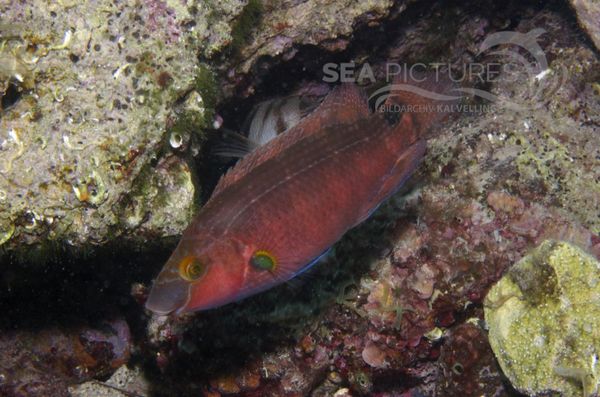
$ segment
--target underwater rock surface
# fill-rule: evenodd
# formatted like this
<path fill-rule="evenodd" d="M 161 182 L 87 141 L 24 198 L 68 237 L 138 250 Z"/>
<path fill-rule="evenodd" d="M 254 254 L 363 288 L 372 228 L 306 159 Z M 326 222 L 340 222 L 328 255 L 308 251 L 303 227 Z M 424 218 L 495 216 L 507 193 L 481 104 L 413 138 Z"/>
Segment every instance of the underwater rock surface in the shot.
<path fill-rule="evenodd" d="M 129 327 L 123 319 L 116 319 L 93 327 L 87 325 L 74 327 L 65 330 L 55 327 L 36 332 L 32 331 L 7 332 L 3 331 L 0 335 L 0 396 L 68 396 L 67 385 L 109 375 L 129 360 L 131 352 L 131 337 Z"/>
<path fill-rule="evenodd" d="M 491 289 L 484 302 L 485 318 L 489 328 L 490 344 L 504 372 L 516 388 L 529 395 L 547 395 L 550 391 L 572 396 L 597 396 L 600 385 L 600 371 L 597 363 L 600 349 L 600 262 L 574 245 L 547 240 L 512 267 L 502 279 Z"/>
<path fill-rule="evenodd" d="M 427 159 L 406 189 L 375 213 L 372 219 L 352 232 L 335 246 L 335 257 L 317 268 L 317 274 L 295 295 L 283 287 L 244 302 L 186 318 L 151 321 L 148 332 L 162 376 L 184 393 L 204 391 L 206 395 L 335 395 L 436 395 L 461 396 L 469 389 L 474 395 L 515 395 L 504 382 L 482 327 L 482 301 L 490 286 L 513 264 L 546 239 L 565 240 L 600 256 L 598 204 L 600 189 L 597 131 L 600 115 L 596 85 L 600 63 L 593 50 L 580 43 L 576 29 L 560 13 L 549 9 L 536 10 L 526 6 L 518 11 L 514 29 L 524 34 L 532 31 L 548 59 L 548 68 L 532 76 L 526 69 L 512 68 L 501 73 L 487 88 L 500 99 L 496 106 L 478 113 L 466 113 L 435 133 L 429 144 Z M 430 57 L 432 52 L 443 59 L 460 59 L 476 51 L 487 35 L 506 28 L 509 11 L 496 10 L 496 15 L 442 7 L 400 30 L 387 52 L 392 59 Z M 232 371 L 230 349 L 247 357 Z M 430 28 L 441 18 L 452 35 Z M 248 373 L 253 373 L 251 386 L 242 383 Z M 188 366 L 205 368 L 199 373 L 190 373 Z M 494 62 L 494 56 L 480 55 L 483 61 Z"/>
<path fill-rule="evenodd" d="M 570 0 L 571 5 L 576 11 L 579 22 L 582 27 L 588 34 L 594 43 L 597 49 L 600 50 L 600 22 L 600 5 L 597 1 L 589 0 Z"/>
<path fill-rule="evenodd" d="M 237 82 L 247 76 L 265 75 L 269 68 L 278 63 L 292 59 L 298 51 L 298 47 L 305 46 L 320 48 L 334 53 L 344 51 L 351 42 L 353 32 L 359 27 L 370 26 L 378 26 L 391 13 L 396 14 L 401 12 L 406 8 L 405 1 L 379 0 L 360 1 L 344 0 L 307 1 L 285 0 L 271 3 L 251 0 L 247 12 L 239 21 L 235 34 L 249 33 L 249 37 L 238 38 L 234 36 L 234 45 L 239 45 L 239 52 L 227 73 L 229 82 L 223 87 L 225 94 L 229 95 Z M 244 95 L 252 93 L 255 87 L 251 84 L 244 90 Z"/>
<path fill-rule="evenodd" d="M 1 109 L 0 118 L 0 241 L 3 250 L 21 252 L 53 242 L 69 242 L 76 247 L 133 238 L 137 248 L 107 259 L 91 255 L 54 262 L 64 273 L 66 282 L 31 267 L 24 283 L 19 262 L 0 262 L 2 294 L 8 294 L 13 315 L 29 316 L 32 305 L 50 316 L 65 312 L 64 301 L 97 295 L 96 299 L 70 306 L 102 317 L 98 308 L 120 307 L 131 330 L 131 358 L 94 368 L 81 377 L 48 371 L 35 352 L 44 351 L 45 341 L 32 336 L 29 328 L 1 330 L 3 375 L 21 367 L 20 383 L 0 383 L 7 396 L 31 395 L 192 396 L 456 396 L 475 395 L 514 396 L 493 355 L 483 321 L 483 300 L 489 289 L 514 264 L 547 239 L 561 240 L 600 257 L 600 150 L 597 139 L 600 122 L 600 62 L 567 8 L 534 2 L 507 7 L 489 2 L 461 4 L 377 1 L 284 1 L 288 9 L 257 1 L 181 2 L 175 1 L 2 4 L 0 75 Z M 407 62 L 494 63 L 498 58 L 478 51 L 487 36 L 503 31 L 516 31 L 539 45 L 549 64 L 532 76 L 525 68 L 507 69 L 483 87 L 500 99 L 492 108 L 458 115 L 453 122 L 433 134 L 424 163 L 402 191 L 335 246 L 332 256 L 294 286 L 284 286 L 233 305 L 180 318 L 150 318 L 142 310 L 148 284 L 170 252 L 143 253 L 166 236 L 177 236 L 185 226 L 205 189 L 193 158 L 203 147 L 203 129 L 213 123 L 213 108 L 221 100 L 232 101 L 234 114 L 242 97 L 259 101 L 297 88 L 298 64 L 318 53 L 308 70 L 331 60 L 370 62 L 377 77 L 381 79 L 385 61 Z M 53 323 L 36 327 L 36 335 L 61 334 L 60 348 L 73 346 L 70 332 Z M 573 391 L 580 392 L 577 368 L 561 371 Z M 21 340 L 30 345 L 21 356 L 9 348 Z M 133 282 L 135 303 L 127 292 Z M 268 90 L 259 84 L 276 80 Z M 219 99 L 215 81 L 224 91 Z"/>
<path fill-rule="evenodd" d="M 74 247 L 103 244 L 124 236 L 138 242 L 149 242 L 152 238 L 179 235 L 189 221 L 202 188 L 188 173 L 193 166 L 190 153 L 197 154 L 204 137 L 203 130 L 213 124 L 213 112 L 219 92 L 212 69 L 218 69 L 232 78 L 222 88 L 226 96 L 233 96 L 233 90 L 259 57 L 293 58 L 295 45 L 307 44 L 320 45 L 329 41 L 347 40 L 355 25 L 385 17 L 393 2 L 389 0 L 365 2 L 285 2 L 281 5 L 264 4 L 255 0 L 209 1 L 174 1 L 153 0 L 142 2 L 128 1 L 116 3 L 109 1 L 75 2 L 5 2 L 1 5 L 0 122 L 0 245 L 6 250 L 41 259 L 46 248 L 64 244 Z M 160 159 L 175 154 L 182 166 L 174 167 Z M 181 184 L 161 183 L 154 173 L 163 174 L 167 180 L 180 180 Z M 30 254 L 40 248 L 42 255 Z"/>
<path fill-rule="evenodd" d="M 211 33 L 193 27 L 204 22 L 206 15 L 197 16 L 179 2 L 72 2 L 51 3 L 35 2 L 3 3 L 0 12 L 3 16 L 0 31 L 2 55 L 10 60 L 12 67 L 2 66 L 2 84 L 15 87 L 19 94 L 14 103 L 1 110 L 0 129 L 2 146 L 0 175 L 1 241 L 5 249 L 20 250 L 51 246 L 51 242 L 78 247 L 85 244 L 99 244 L 136 229 L 139 225 L 122 219 L 134 217 L 136 209 L 128 207 L 125 198 L 136 180 L 158 170 L 149 164 L 158 154 L 168 132 L 175 131 L 180 123 L 186 123 L 185 135 L 196 133 L 212 121 L 209 87 L 198 79 L 205 72 L 195 59 L 201 43 L 206 46 L 221 46 L 228 36 L 227 26 L 244 5 L 229 2 Z M 161 200 L 151 194 L 144 197 L 156 217 L 166 217 L 165 223 L 151 225 L 155 236 L 177 234 L 182 226 L 167 206 L 161 206 Z M 181 195 L 180 206 L 189 217 L 195 185 L 187 184 L 188 193 Z M 172 167 L 162 170 L 172 174 L 171 178 L 186 178 L 181 168 Z M 197 96 L 196 106 L 176 106 L 174 102 Z M 170 224 L 179 225 L 176 230 L 170 229 Z"/>

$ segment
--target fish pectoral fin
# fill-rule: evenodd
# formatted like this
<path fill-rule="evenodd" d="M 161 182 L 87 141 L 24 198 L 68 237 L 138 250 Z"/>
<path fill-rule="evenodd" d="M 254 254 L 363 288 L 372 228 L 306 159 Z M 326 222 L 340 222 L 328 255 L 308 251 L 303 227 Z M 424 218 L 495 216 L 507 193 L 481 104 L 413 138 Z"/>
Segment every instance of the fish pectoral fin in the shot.
<path fill-rule="evenodd" d="M 259 146 L 256 142 L 241 134 L 232 130 L 222 128 L 222 134 L 221 141 L 215 145 L 211 151 L 212 154 L 225 157 L 241 158 L 255 150 Z"/>
<path fill-rule="evenodd" d="M 284 259 L 279 263 L 278 268 L 279 274 L 286 274 L 285 279 L 286 277 L 285 284 L 293 291 L 297 293 L 307 281 L 316 277 L 314 270 L 317 264 L 324 262 L 332 251 L 332 247 L 330 247 L 305 265 L 298 269 L 297 270 L 297 265 L 293 264 L 291 260 L 289 263 Z"/>
<path fill-rule="evenodd" d="M 302 289 L 302 288 L 307 282 L 315 280 L 317 276 L 316 265 L 322 263 L 326 261 L 330 258 L 333 251 L 333 247 L 331 247 L 325 251 L 294 274 L 294 276 L 286 282 L 286 286 L 295 293 Z"/>
<path fill-rule="evenodd" d="M 382 184 L 365 206 L 361 216 L 356 224 L 357 225 L 370 217 L 373 212 L 377 209 L 379 205 L 397 191 L 410 176 L 420 163 L 426 150 L 426 144 L 424 139 L 416 142 L 405 150 L 399 157 L 386 176 L 382 180 Z"/>

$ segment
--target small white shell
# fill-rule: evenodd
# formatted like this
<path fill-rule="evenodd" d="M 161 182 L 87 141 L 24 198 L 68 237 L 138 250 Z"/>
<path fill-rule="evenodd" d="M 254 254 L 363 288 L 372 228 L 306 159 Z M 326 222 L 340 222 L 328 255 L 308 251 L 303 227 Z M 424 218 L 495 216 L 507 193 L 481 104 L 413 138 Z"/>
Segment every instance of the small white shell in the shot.
<path fill-rule="evenodd" d="M 176 149 L 182 146 L 183 142 L 183 140 L 182 136 L 178 133 L 173 133 L 170 135 L 169 142 L 170 146 L 175 149 Z"/>

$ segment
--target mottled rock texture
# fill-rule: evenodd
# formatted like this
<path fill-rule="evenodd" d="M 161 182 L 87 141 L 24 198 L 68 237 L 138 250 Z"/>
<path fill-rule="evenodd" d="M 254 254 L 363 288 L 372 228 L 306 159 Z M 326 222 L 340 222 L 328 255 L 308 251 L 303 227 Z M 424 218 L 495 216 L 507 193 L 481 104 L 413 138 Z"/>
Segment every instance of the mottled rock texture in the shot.
<path fill-rule="evenodd" d="M 27 245 L 48 245 L 48 240 L 77 246 L 102 243 L 133 231 L 143 222 L 123 222 L 123 218 L 129 219 L 136 210 L 125 199 L 138 179 L 158 171 L 151 164 L 167 141 L 166 136 L 172 130 L 182 129 L 188 135 L 199 132 L 212 121 L 210 77 L 196 59 L 201 46 L 222 46 L 229 36 L 231 20 L 243 9 L 243 3 L 228 2 L 228 7 L 220 11 L 221 30 L 216 23 L 210 32 L 206 30 L 208 11 L 203 13 L 179 2 L 166 3 L 161 1 L 117 3 L 98 1 L 57 3 L 34 2 L 4 3 L 1 12 L 3 16 L 0 32 L 3 56 L 11 60 L 14 68 L 3 67 L 3 82 L 19 92 L 14 102 L 1 111 L 0 130 L 2 148 L 0 177 L 1 213 L 0 228 L 4 248 L 24 250 Z M 156 235 L 177 234 L 186 222 L 171 222 L 180 226 L 175 230 L 168 228 L 175 213 L 181 211 L 189 217 L 195 185 L 184 181 L 173 189 L 184 189 L 179 207 L 169 207 L 169 201 L 151 194 L 145 196 L 146 206 L 153 206 L 155 216 L 167 218 L 165 222 L 152 226 Z M 189 171 L 183 167 L 169 167 L 164 172 L 175 174 L 170 178 L 189 179 Z M 185 98 L 196 96 L 196 103 L 185 107 Z"/>
<path fill-rule="evenodd" d="M 570 0 L 569 2 L 576 12 L 578 20 L 582 28 L 586 31 L 598 50 L 600 50 L 600 4 L 598 1 L 590 0 Z"/>
<path fill-rule="evenodd" d="M 471 110 L 456 116 L 449 124 L 432 132 L 426 160 L 404 190 L 335 246 L 335 255 L 317 269 L 296 294 L 284 286 L 241 303 L 186 318 L 152 321 L 149 333 L 163 380 L 190 392 L 242 395 L 305 395 L 309 389 L 316 396 L 333 394 L 338 390 L 352 395 L 405 396 L 431 395 L 460 396 L 466 393 L 505 396 L 515 394 L 505 382 L 489 346 L 483 320 L 482 301 L 490 287 L 515 263 L 545 239 L 562 239 L 600 256 L 598 199 L 600 188 L 597 134 L 600 117 L 597 89 L 599 60 L 564 14 L 556 10 L 526 6 L 516 9 L 436 6 L 412 20 L 409 6 L 407 19 L 391 22 L 383 32 L 372 31 L 375 38 L 387 37 L 387 45 L 376 54 L 354 47 L 353 58 L 370 61 L 377 77 L 385 70 L 382 61 L 409 62 L 447 62 L 455 66 L 471 63 L 489 64 L 506 61 L 503 53 L 479 52 L 485 39 L 494 33 L 511 30 L 536 42 L 546 56 L 547 66 L 533 71 L 524 65 L 514 65 L 479 87 L 494 95 L 494 103 L 473 100 Z M 520 51 L 530 57 L 523 48 L 506 44 L 492 50 Z M 242 381 L 248 372 L 261 379 L 247 387 Z M 234 360 L 236 369 L 231 371 L 233 352 L 244 352 L 245 361 Z M 200 374 L 185 371 L 190 366 L 203 369 Z M 229 331 L 237 325 L 243 332 Z"/>
<path fill-rule="evenodd" d="M 572 396 L 597 396 L 600 386 L 600 374 L 597 363 L 600 347 L 600 336 L 597 325 L 600 321 L 600 262 L 575 246 L 565 243 L 546 241 L 516 264 L 510 270 L 490 291 L 485 300 L 485 317 L 489 327 L 490 343 L 503 370 L 515 387 L 528 395 L 546 395 L 550 391 Z"/>
<path fill-rule="evenodd" d="M 124 311 L 135 340 L 127 383 L 112 379 L 101 385 L 95 380 L 72 392 L 91 390 L 163 395 L 313 396 L 350 395 L 404 396 L 481 394 L 507 396 L 512 393 L 492 355 L 483 321 L 483 300 L 489 288 L 515 263 L 546 239 L 564 240 L 600 257 L 598 197 L 600 192 L 598 138 L 600 81 L 598 56 L 583 38 L 568 7 L 555 4 L 440 3 L 290 1 L 283 10 L 274 2 L 205 2 L 201 3 L 157 2 L 82 5 L 64 2 L 53 5 L 3 7 L 3 17 L 23 8 L 22 20 L 55 21 L 45 42 L 30 32 L 34 23 L 2 25 L 3 54 L 12 54 L 0 65 L 3 81 L 0 166 L 2 190 L 16 195 L 2 195 L 3 247 L 13 249 L 49 239 L 80 244 L 107 242 L 134 235 L 152 243 L 183 228 L 204 187 L 202 169 L 191 164 L 209 145 L 201 146 L 197 127 L 212 124 L 213 80 L 224 90 L 217 110 L 229 127 L 236 128 L 254 102 L 305 88 L 305 81 L 318 82 L 324 62 L 369 62 L 380 79 L 386 62 L 447 62 L 459 71 L 467 63 L 490 64 L 507 60 L 481 48 L 486 37 L 502 31 L 516 32 L 540 47 L 548 66 L 533 71 L 518 65 L 477 86 L 495 96 L 493 106 L 474 98 L 469 104 L 476 106 L 432 133 L 425 161 L 402 191 L 336 245 L 332 256 L 294 286 L 285 286 L 229 306 L 181 318 L 149 318 L 143 314 L 144 285 L 135 284 L 133 301 L 128 292 L 133 281 L 149 283 L 170 252 L 140 244 L 131 250 L 60 261 L 48 273 L 31 266 L 24 278 L 20 266 L 4 266 L 0 304 L 8 320 L 68 313 L 104 317 L 111 310 Z M 39 383 L 39 395 L 66 389 L 67 382 L 50 376 Z M 533 61 L 526 49 L 505 45 L 490 50 L 509 50 Z M 55 204 L 47 214 L 34 207 L 40 197 Z M 48 184 L 33 183 L 30 190 L 17 184 L 47 175 Z M 75 23 L 69 48 L 60 49 L 65 33 Z M 82 43 L 77 35 L 89 31 L 91 40 Z M 98 139 L 111 144 L 89 147 Z"/>

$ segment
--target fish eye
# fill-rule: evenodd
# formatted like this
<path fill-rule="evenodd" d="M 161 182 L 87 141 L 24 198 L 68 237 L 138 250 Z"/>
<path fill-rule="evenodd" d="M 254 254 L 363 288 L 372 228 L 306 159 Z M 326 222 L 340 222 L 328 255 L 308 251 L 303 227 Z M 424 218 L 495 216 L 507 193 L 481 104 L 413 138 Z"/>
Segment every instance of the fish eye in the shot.
<path fill-rule="evenodd" d="M 259 250 L 254 253 L 250 259 L 250 263 L 255 269 L 260 270 L 264 270 L 271 271 L 275 270 L 276 266 L 276 261 L 273 255 L 267 251 L 263 250 Z"/>
<path fill-rule="evenodd" d="M 188 281 L 193 281 L 197 280 L 205 274 L 206 270 L 206 265 L 204 264 L 197 258 L 193 256 L 186 256 L 179 264 L 179 273 L 182 278 Z"/>

